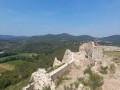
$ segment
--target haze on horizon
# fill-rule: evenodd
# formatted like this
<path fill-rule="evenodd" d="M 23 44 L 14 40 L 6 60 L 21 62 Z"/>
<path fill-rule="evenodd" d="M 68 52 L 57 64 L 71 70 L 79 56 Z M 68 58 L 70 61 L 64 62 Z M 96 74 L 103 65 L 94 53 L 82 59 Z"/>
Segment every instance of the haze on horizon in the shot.
<path fill-rule="evenodd" d="M 73 35 L 89 35 L 97 37 L 101 37 L 113 35 L 120 35 L 120 0 L 0 0 L 0 35 L 17 35 L 32 36 L 36 35 L 53 34 L 67 33 Z"/>

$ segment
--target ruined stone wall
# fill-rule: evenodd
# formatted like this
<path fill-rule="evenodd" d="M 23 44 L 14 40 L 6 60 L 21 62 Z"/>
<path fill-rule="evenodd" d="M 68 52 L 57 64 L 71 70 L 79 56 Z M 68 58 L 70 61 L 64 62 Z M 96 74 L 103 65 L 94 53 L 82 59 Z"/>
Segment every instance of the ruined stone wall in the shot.
<path fill-rule="evenodd" d="M 49 73 L 50 77 L 51 75 L 52 80 L 54 80 L 65 72 L 70 69 L 70 67 L 74 64 L 74 60 L 73 60 L 69 62 L 60 67 L 54 71 Z"/>
<path fill-rule="evenodd" d="M 67 63 L 72 60 L 72 53 L 68 48 L 65 52 L 62 62 L 63 63 Z"/>
<path fill-rule="evenodd" d="M 23 90 L 34 90 L 34 83 L 32 83 L 22 89 Z"/>

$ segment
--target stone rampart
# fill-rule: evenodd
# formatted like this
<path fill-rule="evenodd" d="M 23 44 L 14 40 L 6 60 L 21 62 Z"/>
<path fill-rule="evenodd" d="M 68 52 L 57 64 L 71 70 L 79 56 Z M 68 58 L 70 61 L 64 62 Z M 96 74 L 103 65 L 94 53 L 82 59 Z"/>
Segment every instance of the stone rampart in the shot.
<path fill-rule="evenodd" d="M 30 84 L 22 89 L 23 90 L 34 90 L 34 82 Z"/>
<path fill-rule="evenodd" d="M 50 77 L 51 75 L 52 80 L 54 80 L 61 75 L 66 71 L 70 69 L 70 67 L 74 64 L 74 60 L 73 60 L 69 62 L 60 67 L 52 72 L 49 73 Z"/>

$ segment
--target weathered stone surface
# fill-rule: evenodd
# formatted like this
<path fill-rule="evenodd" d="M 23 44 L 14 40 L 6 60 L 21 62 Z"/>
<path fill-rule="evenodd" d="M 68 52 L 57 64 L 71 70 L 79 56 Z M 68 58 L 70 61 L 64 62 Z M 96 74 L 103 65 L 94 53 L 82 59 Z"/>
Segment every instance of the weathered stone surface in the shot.
<path fill-rule="evenodd" d="M 66 63 L 72 60 L 72 53 L 68 48 L 65 53 L 63 58 L 62 63 Z"/>
<path fill-rule="evenodd" d="M 85 90 L 84 85 L 83 84 L 79 84 L 78 89 L 79 90 Z"/>
<path fill-rule="evenodd" d="M 58 60 L 57 59 L 56 57 L 54 61 L 53 67 L 57 66 L 63 63 L 65 63 L 65 64 L 53 71 L 49 73 L 45 73 L 47 72 L 43 69 L 40 69 L 32 74 L 31 79 L 34 82 L 32 86 L 36 90 L 38 89 L 41 90 L 44 88 L 42 87 L 49 86 L 51 87 L 51 90 L 55 90 L 55 84 L 53 82 L 54 79 L 59 76 L 70 68 L 74 63 L 78 63 L 78 65 L 82 66 L 85 61 L 90 60 L 97 60 L 97 59 L 99 60 L 103 58 L 103 53 L 101 48 L 95 46 L 94 43 L 95 42 L 88 42 L 90 43 L 86 43 L 80 46 L 79 51 L 80 52 L 72 52 L 68 49 L 66 50 L 63 58 L 62 63 Z M 93 69 L 95 71 L 99 71 L 97 70 L 98 68 L 97 62 L 95 66 Z M 82 85 L 79 85 L 79 89 L 77 90 L 84 90 Z M 86 78 L 88 78 L 87 74 L 85 77 Z M 29 89 L 25 89 L 23 90 L 27 90 Z M 29 87 L 31 87 L 30 84 Z"/>
<path fill-rule="evenodd" d="M 53 64 L 53 68 L 54 67 L 58 66 L 62 64 L 62 62 L 60 62 L 57 58 L 56 56 Z"/>
<path fill-rule="evenodd" d="M 39 70 L 33 73 L 33 74 L 31 75 L 31 80 L 33 80 L 34 83 L 32 87 L 34 87 L 34 90 L 43 90 L 44 87 L 46 87 L 46 86 L 50 86 L 51 90 L 55 90 L 55 85 L 54 82 L 51 80 L 51 78 L 48 73 L 46 73 L 45 69 L 38 69 Z M 29 89 L 32 89 L 30 88 L 30 85 L 27 86 L 27 88 L 26 87 L 24 87 L 24 90 L 29 90 Z M 29 87 L 29 89 L 27 89 Z M 25 88 L 26 88 L 26 89 Z"/>

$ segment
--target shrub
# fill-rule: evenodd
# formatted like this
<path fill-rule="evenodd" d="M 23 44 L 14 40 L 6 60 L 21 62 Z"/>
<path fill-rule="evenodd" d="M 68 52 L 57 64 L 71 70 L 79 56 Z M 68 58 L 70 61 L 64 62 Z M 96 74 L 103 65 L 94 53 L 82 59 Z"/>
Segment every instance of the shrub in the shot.
<path fill-rule="evenodd" d="M 78 78 L 78 82 L 79 81 L 86 86 L 89 86 L 92 90 L 96 90 L 98 88 L 103 85 L 103 78 L 97 74 L 93 72 L 92 72 L 90 68 L 87 68 L 84 72 L 85 75 L 86 73 L 90 75 L 89 80 L 87 80 L 87 81 L 82 78 Z"/>
<path fill-rule="evenodd" d="M 56 85 L 59 86 L 63 81 L 64 80 L 70 80 L 70 78 L 66 77 L 65 76 L 71 71 L 68 70 L 65 72 L 59 77 L 58 78 L 56 81 Z"/>
<path fill-rule="evenodd" d="M 109 73 L 108 72 L 107 69 L 109 68 L 107 67 L 102 67 L 101 65 L 101 68 L 100 73 L 105 74 Z"/>
<path fill-rule="evenodd" d="M 89 68 L 85 69 L 84 74 L 92 74 L 91 67 L 87 67 Z"/>
<path fill-rule="evenodd" d="M 113 75 L 115 72 L 115 66 L 116 65 L 112 64 L 110 66 L 110 71 Z"/>
<path fill-rule="evenodd" d="M 77 81 L 75 82 L 74 83 L 75 87 L 78 88 L 79 84 L 79 82 Z"/>
<path fill-rule="evenodd" d="M 42 89 L 45 90 L 51 90 L 50 86 L 46 86 Z"/>

